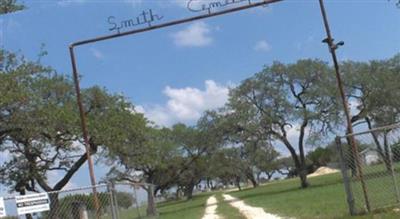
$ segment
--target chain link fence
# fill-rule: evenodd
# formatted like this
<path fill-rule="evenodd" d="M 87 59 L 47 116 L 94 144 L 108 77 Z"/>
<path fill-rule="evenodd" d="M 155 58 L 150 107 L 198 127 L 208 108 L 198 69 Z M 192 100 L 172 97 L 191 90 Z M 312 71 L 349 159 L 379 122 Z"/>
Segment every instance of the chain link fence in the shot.
<path fill-rule="evenodd" d="M 131 219 L 142 218 L 147 215 L 148 207 L 148 202 L 152 203 L 155 211 L 155 201 L 154 197 L 149 197 L 147 191 L 153 191 L 154 186 L 150 184 L 120 183 L 110 183 L 98 185 L 65 190 L 47 193 L 49 209 L 41 212 L 20 215 L 18 211 L 18 204 L 15 196 L 5 197 L 4 202 L 7 217 L 1 217 L 5 219 Z M 93 192 L 96 191 L 97 197 L 97 202 L 98 210 L 96 210 L 96 199 Z"/>
<path fill-rule="evenodd" d="M 350 213 L 354 215 L 366 213 L 392 207 L 400 203 L 399 185 L 400 179 L 400 124 L 388 126 L 354 134 L 335 138 L 340 156 L 341 164 L 341 170 L 345 186 Z M 354 139 L 355 147 L 350 144 Z"/>

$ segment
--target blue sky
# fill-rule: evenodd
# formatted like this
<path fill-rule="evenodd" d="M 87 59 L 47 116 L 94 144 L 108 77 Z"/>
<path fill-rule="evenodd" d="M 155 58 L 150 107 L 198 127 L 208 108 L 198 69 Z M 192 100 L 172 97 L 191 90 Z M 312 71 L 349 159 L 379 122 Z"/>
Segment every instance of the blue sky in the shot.
<path fill-rule="evenodd" d="M 265 8 L 258 8 L 192 23 L 83 46 L 76 50 L 79 70 L 83 77 L 81 84 L 85 87 L 97 84 L 105 87 L 112 92 L 122 92 L 128 97 L 151 119 L 161 125 L 170 125 L 176 122 L 194 123 L 204 110 L 222 106 L 227 99 L 228 87 L 233 85 L 261 70 L 263 66 L 278 60 L 284 62 L 293 62 L 302 58 L 319 58 L 326 61 L 331 61 L 326 45 L 322 44 L 325 34 L 317 0 L 288 0 Z M 131 19 L 148 9 L 164 17 L 159 23 L 196 15 L 185 8 L 184 0 L 115 0 L 25 0 L 28 9 L 21 12 L 0 16 L 0 43 L 3 48 L 18 52 L 35 61 L 43 42 L 49 55 L 42 60 L 45 64 L 53 66 L 58 72 L 70 75 L 71 71 L 68 46 L 72 42 L 110 33 L 107 18 L 114 15 L 117 20 Z M 325 0 L 334 38 L 345 41 L 345 46 L 338 51 L 338 59 L 366 60 L 388 58 L 400 51 L 400 9 L 395 7 L 395 3 L 384 0 Z M 84 184 L 88 181 L 85 168 L 74 180 L 74 184 Z M 99 170 L 98 177 L 105 171 Z"/>

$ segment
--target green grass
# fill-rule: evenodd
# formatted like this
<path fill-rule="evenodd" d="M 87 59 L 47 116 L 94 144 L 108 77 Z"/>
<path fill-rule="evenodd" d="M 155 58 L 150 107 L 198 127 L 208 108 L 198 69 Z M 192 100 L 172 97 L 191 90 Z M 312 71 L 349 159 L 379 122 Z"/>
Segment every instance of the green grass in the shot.
<path fill-rule="evenodd" d="M 225 202 L 222 196 L 222 193 L 220 193 L 216 195 L 216 197 L 218 201 L 217 214 L 221 216 L 226 219 L 246 219 L 245 217 L 240 214 L 239 210 L 238 210 L 230 205 L 229 202 Z"/>
<path fill-rule="evenodd" d="M 175 201 L 167 202 L 159 204 L 157 207 L 160 214 L 159 218 L 164 219 L 201 219 L 204 213 L 206 205 L 206 200 L 215 193 L 204 193 L 194 196 L 192 200 L 186 201 L 187 200 Z"/>
<path fill-rule="evenodd" d="M 241 199 L 251 206 L 262 207 L 268 212 L 280 215 L 284 217 L 309 218 L 350 218 L 345 194 L 340 173 L 317 177 L 309 178 L 311 185 L 308 189 L 299 189 L 299 179 L 293 179 L 275 182 L 253 189 L 249 189 L 232 193 L 230 194 Z M 357 218 L 400 218 L 400 215 L 390 210 L 387 212 L 383 212 L 374 216 L 370 215 L 362 216 Z M 381 184 L 375 183 L 371 183 L 369 188 L 373 191 L 378 189 Z M 389 193 L 383 194 L 382 190 L 380 193 L 373 195 L 377 196 L 394 195 Z M 383 181 L 388 180 L 383 178 Z"/>
<path fill-rule="evenodd" d="M 393 208 L 389 208 L 373 214 L 354 217 L 350 217 L 346 200 L 342 178 L 340 173 L 336 173 L 323 176 L 308 178 L 311 185 L 308 189 L 299 189 L 300 184 L 298 178 L 272 182 L 254 189 L 251 188 L 235 192 L 228 193 L 242 200 L 246 203 L 254 207 L 262 207 L 267 212 L 276 214 L 285 217 L 292 217 L 302 219 L 311 219 L 315 218 L 332 219 L 340 218 L 363 219 L 400 218 L 400 213 L 393 212 Z M 206 205 L 206 201 L 211 195 L 215 195 L 218 200 L 217 214 L 226 219 L 243 219 L 243 216 L 238 211 L 223 200 L 221 191 L 216 193 L 204 193 L 194 196 L 193 200 L 187 201 L 183 200 L 160 203 L 157 207 L 160 219 L 199 219 L 203 216 Z M 393 178 L 387 173 L 382 166 L 377 166 L 365 169 L 364 171 L 372 207 L 377 206 L 382 206 L 394 203 L 395 197 L 394 191 L 391 187 Z M 355 179 L 352 185 L 355 193 L 357 193 L 356 206 L 359 211 L 363 207 L 363 199 L 359 183 Z M 121 219 L 130 219 L 137 218 L 137 213 L 136 208 L 120 213 Z M 141 209 L 141 215 L 145 215 L 145 209 Z M 396 180 L 400 182 L 400 178 Z"/>
<path fill-rule="evenodd" d="M 399 187 L 400 178 L 398 164 L 396 164 L 396 169 L 395 178 L 392 176 L 390 171 L 387 171 L 385 166 L 382 164 L 380 165 L 366 166 L 365 165 L 363 169 L 364 173 L 364 179 L 370 202 L 371 209 L 379 209 L 383 207 L 393 205 L 397 200 L 396 195 L 396 191 L 394 187 L 394 180 L 396 180 L 396 183 Z M 353 176 L 352 181 L 352 187 L 354 194 L 355 192 L 356 209 L 360 211 L 366 211 L 364 195 L 361 184 L 360 180 Z M 349 172 L 348 175 L 352 175 Z"/>
<path fill-rule="evenodd" d="M 155 217 L 146 217 L 146 207 L 141 207 L 138 212 L 137 208 L 132 208 L 124 210 L 120 210 L 119 215 L 121 219 L 182 219 L 201 219 L 204 213 L 206 205 L 206 200 L 215 193 L 202 193 L 204 194 L 195 195 L 192 200 L 186 201 L 188 200 L 170 201 L 165 202 L 157 204 L 157 210 L 160 216 L 153 218 Z M 111 219 L 111 215 L 107 215 L 101 218 L 104 219 Z"/>
<path fill-rule="evenodd" d="M 122 209 L 118 212 L 119 216 L 119 219 L 130 219 L 145 218 L 146 212 L 146 207 L 141 207 L 138 209 L 136 208 Z M 102 215 L 101 219 L 112 219 L 111 213 L 108 214 L 103 216 Z"/>
<path fill-rule="evenodd" d="M 251 206 L 260 207 L 264 208 L 268 212 L 284 216 L 303 218 L 326 218 L 334 216 L 341 216 L 347 213 L 347 208 L 344 191 L 337 173 L 330 176 L 310 178 L 312 186 L 306 189 L 299 189 L 299 182 L 297 179 L 293 179 L 270 183 L 270 184 L 253 189 L 248 189 L 243 191 L 230 193 L 232 195 L 241 199 Z"/>

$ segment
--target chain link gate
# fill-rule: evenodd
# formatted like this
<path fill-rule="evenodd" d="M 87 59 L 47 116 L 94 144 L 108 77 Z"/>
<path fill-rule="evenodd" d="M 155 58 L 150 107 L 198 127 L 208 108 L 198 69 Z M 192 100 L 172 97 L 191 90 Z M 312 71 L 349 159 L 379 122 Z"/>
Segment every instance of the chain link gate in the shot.
<path fill-rule="evenodd" d="M 355 215 L 367 213 L 382 209 L 389 208 L 400 205 L 400 195 L 399 190 L 400 174 L 400 124 L 387 126 L 353 134 L 354 135 L 338 136 L 336 139 L 337 148 L 340 156 L 341 170 L 347 198 L 350 214 Z M 358 148 L 357 152 L 349 145 L 350 137 L 354 137 Z"/>
<path fill-rule="evenodd" d="M 100 206 L 100 218 L 96 218 L 96 212 L 94 203 L 93 186 L 83 187 L 52 192 L 47 193 L 50 201 L 50 210 L 38 213 L 34 213 L 25 215 L 18 215 L 16 204 L 16 196 L 4 197 L 5 208 L 7 213 L 7 219 L 129 219 L 139 219 L 145 217 L 147 213 L 148 201 L 148 194 L 147 190 L 152 191 L 154 186 L 150 184 L 126 183 L 108 183 L 106 184 L 100 184 L 95 186 Z M 154 203 L 154 196 L 153 199 L 153 205 Z"/>

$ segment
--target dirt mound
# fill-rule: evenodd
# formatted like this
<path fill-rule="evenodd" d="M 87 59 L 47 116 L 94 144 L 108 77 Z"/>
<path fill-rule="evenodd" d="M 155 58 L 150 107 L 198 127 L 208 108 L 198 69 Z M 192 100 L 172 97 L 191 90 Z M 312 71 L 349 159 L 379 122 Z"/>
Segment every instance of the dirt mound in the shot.
<path fill-rule="evenodd" d="M 318 168 L 314 173 L 308 175 L 308 177 L 312 177 L 324 175 L 329 174 L 335 173 L 339 172 L 339 170 L 330 168 L 328 167 L 322 167 Z"/>

